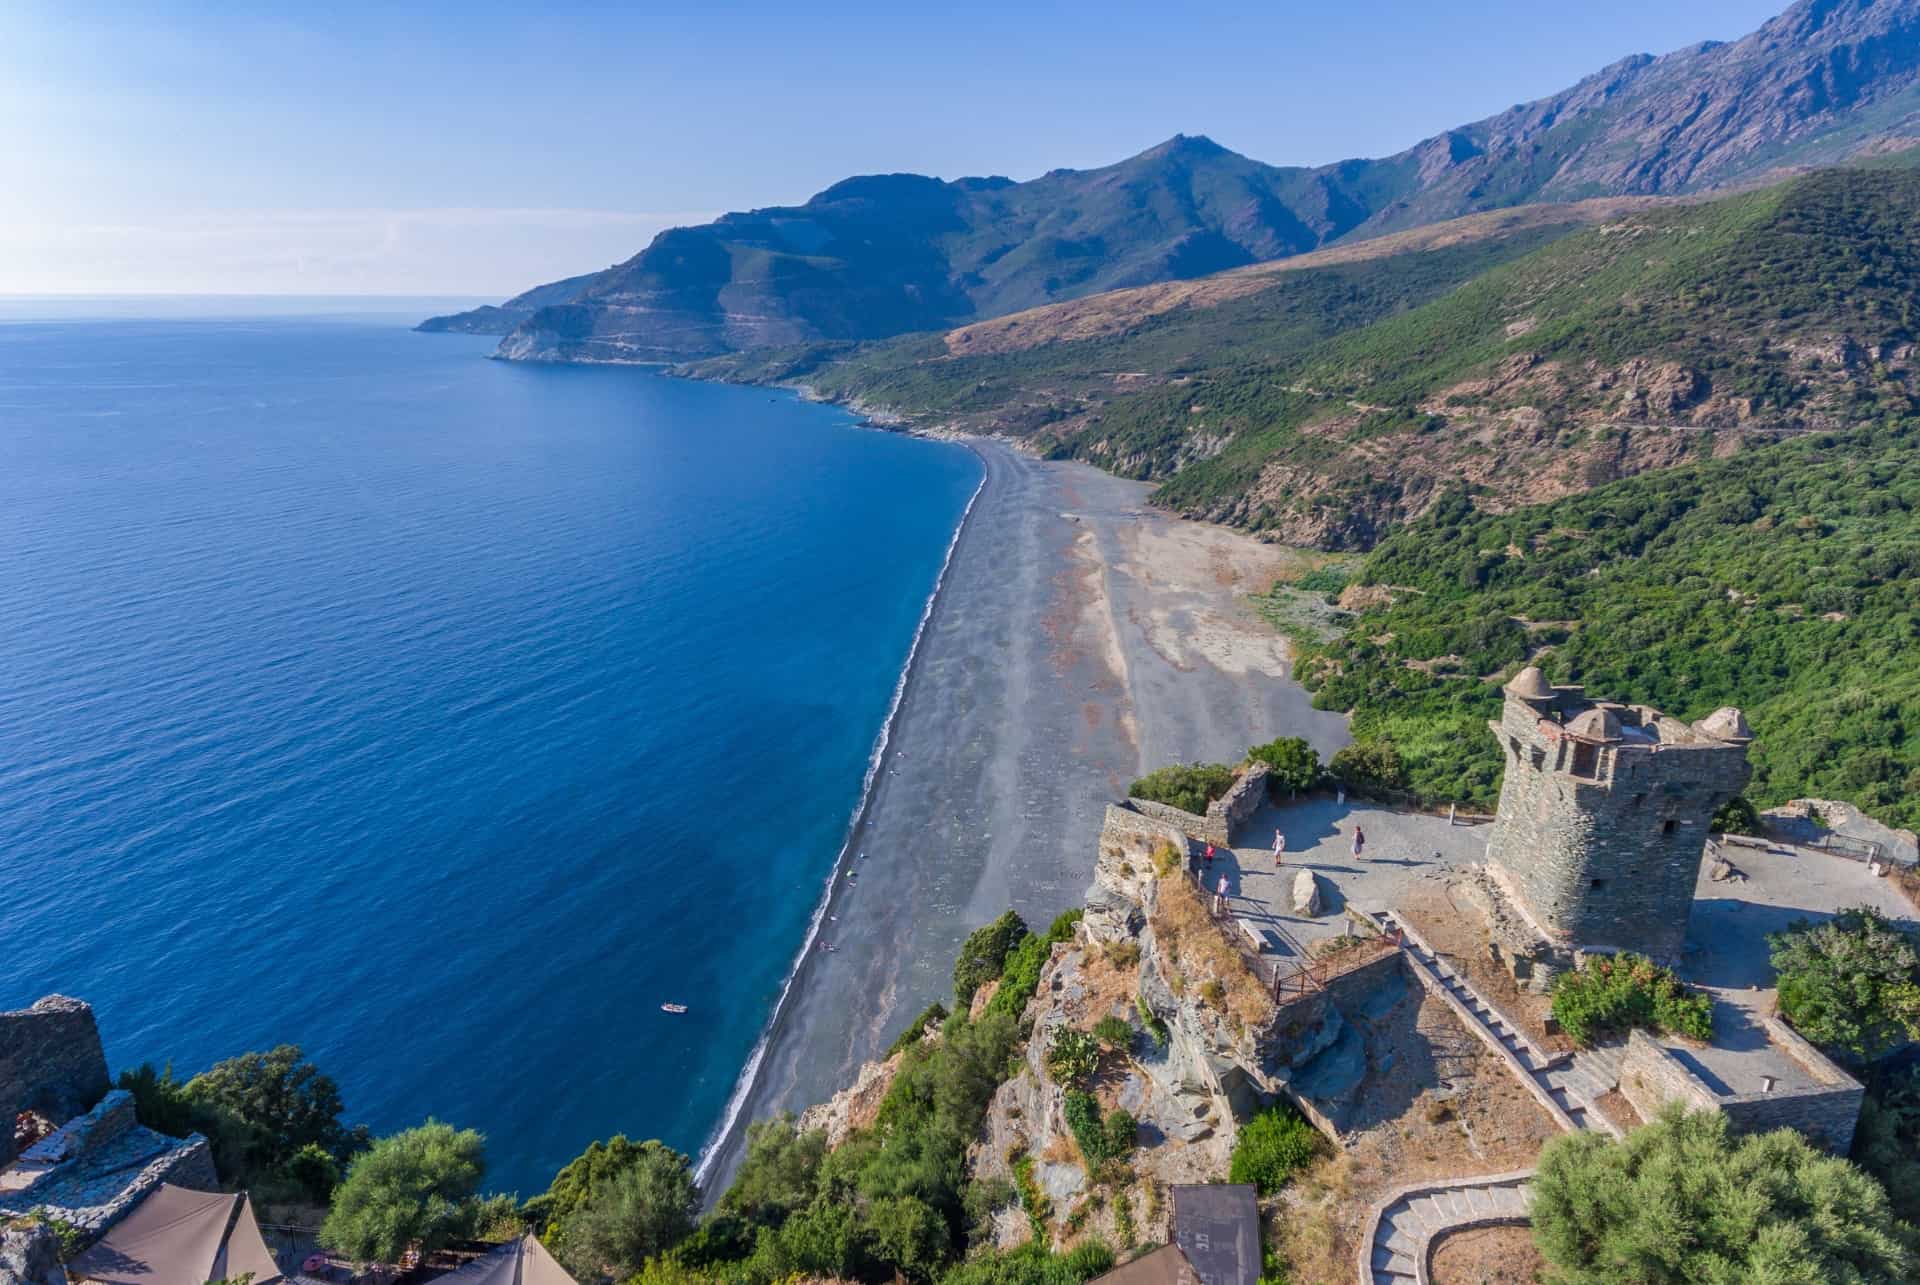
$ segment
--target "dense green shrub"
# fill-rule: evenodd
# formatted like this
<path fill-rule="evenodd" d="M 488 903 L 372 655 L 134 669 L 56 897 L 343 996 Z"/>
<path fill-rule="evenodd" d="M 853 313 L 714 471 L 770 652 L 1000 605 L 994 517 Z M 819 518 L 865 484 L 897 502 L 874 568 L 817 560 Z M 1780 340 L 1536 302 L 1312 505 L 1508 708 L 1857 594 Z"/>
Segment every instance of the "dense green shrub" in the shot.
<path fill-rule="evenodd" d="M 653 1252 L 637 1279 L 667 1285 L 775 1285 L 796 1276 L 879 1282 L 899 1277 L 920 1285 L 940 1279 L 976 1236 L 990 1234 L 991 1216 L 1017 1194 L 1013 1187 L 969 1181 L 966 1155 L 980 1133 L 988 1102 L 1013 1067 L 1022 1034 L 1019 1019 L 1055 943 L 1073 936 L 1074 916 L 1062 916 L 1045 935 L 1027 934 L 1016 917 L 1005 917 L 970 937 L 964 956 L 980 963 L 969 978 L 956 968 L 957 993 L 998 974 L 1001 984 L 976 1021 L 961 1007 L 944 1021 L 939 1040 L 920 1038 L 899 1048 L 900 1066 L 870 1128 L 856 1130 L 829 1153 L 822 1133 L 801 1134 L 790 1117 L 757 1123 L 748 1130 L 746 1153 L 732 1185 L 700 1228 L 664 1254 Z M 1042 1222 L 1048 1216 L 1028 1164 L 1014 1167 L 1022 1203 Z M 622 1258 L 648 1250 L 650 1242 L 635 1244 Z"/>
<path fill-rule="evenodd" d="M 1009 953 L 1028 935 L 1027 926 L 1016 912 L 1009 910 L 991 923 L 971 933 L 964 942 L 954 965 L 953 976 L 957 1008 L 965 1011 L 979 987 L 1001 975 Z"/>
<path fill-rule="evenodd" d="M 809 1203 L 815 1192 L 819 1170 L 826 1153 L 826 1134 L 822 1131 L 800 1132 L 791 1113 L 748 1125 L 745 1152 L 732 1183 L 718 1203 L 719 1210 L 760 1224 L 776 1224 Z"/>
<path fill-rule="evenodd" d="M 1049 1077 L 1056 1083 L 1064 1085 L 1083 1085 L 1097 1070 L 1100 1053 L 1100 1043 L 1093 1034 L 1068 1026 L 1062 1026 L 1054 1032 L 1046 1053 L 1046 1064 Z"/>
<path fill-rule="evenodd" d="M 484 1172 L 483 1141 L 480 1133 L 429 1120 L 424 1125 L 382 1138 L 354 1159 L 336 1190 L 319 1235 L 321 1245 L 357 1260 L 392 1263 L 414 1241 L 430 1251 L 471 1232 L 477 1211 L 475 1195 Z"/>
<path fill-rule="evenodd" d="M 651 1139 L 636 1146 L 620 1166 L 597 1176 L 583 1199 L 556 1228 L 550 1225 L 548 1245 L 573 1275 L 584 1279 L 608 1274 L 620 1279 L 637 1271 L 648 1258 L 668 1250 L 691 1233 L 701 1200 L 687 1156 Z"/>
<path fill-rule="evenodd" d="M 585 1204 L 592 1189 L 607 1178 L 629 1167 L 636 1162 L 646 1144 L 632 1140 L 622 1134 L 607 1139 L 594 1141 L 578 1156 L 557 1171 L 547 1190 L 525 1202 L 525 1212 L 541 1235 L 556 1237 L 562 1235 L 567 1222 L 575 1212 Z"/>
<path fill-rule="evenodd" d="M 1335 752 L 1328 766 L 1328 773 L 1350 792 L 1358 795 L 1378 797 L 1391 796 L 1405 789 L 1407 777 L 1398 748 L 1392 741 L 1381 739 L 1359 739 Z"/>
<path fill-rule="evenodd" d="M 223 1181 L 269 1199 L 324 1199 L 338 1175 L 340 1165 L 366 1142 L 365 1129 L 347 1130 L 340 1121 L 341 1101 L 336 1083 L 303 1057 L 298 1046 L 281 1045 L 265 1053 L 252 1052 L 218 1062 L 206 1072 L 183 1082 L 175 1077 L 171 1064 L 159 1072 L 149 1063 L 121 1073 L 118 1084 L 133 1094 L 137 1119 L 148 1127 L 177 1138 L 197 1131 L 208 1138 L 216 1170 Z"/>
<path fill-rule="evenodd" d="M 1760 1282 L 1895 1282 L 1912 1280 L 1920 1266 L 1912 1247 L 1913 1230 L 1896 1221 L 1885 1191 L 1870 1177 L 1841 1160 L 1822 1155 L 1790 1129 L 1731 1139 L 1723 1113 L 1686 1114 L 1675 1106 L 1618 1142 L 1591 1130 L 1561 1135 L 1548 1142 L 1540 1157 L 1530 1212 L 1534 1241 L 1560 1280 L 1595 1285 L 1747 1285 Z"/>
<path fill-rule="evenodd" d="M 1779 1010 L 1794 1027 L 1813 1042 L 1859 1061 L 1869 1061 L 1910 1038 L 1920 1038 L 1920 954 L 1914 935 L 1895 926 L 1871 906 L 1844 910 L 1826 922 L 1795 921 L 1786 931 L 1768 935 L 1772 963 L 1777 972 Z"/>
<path fill-rule="evenodd" d="M 883 1056 L 888 1058 L 920 1040 L 928 1030 L 937 1028 L 950 1015 L 945 1005 L 936 1001 L 918 1015 L 911 1024 L 896 1037 Z"/>
<path fill-rule="evenodd" d="M 1093 1034 L 1103 1047 L 1110 1051 L 1123 1052 L 1131 1046 L 1134 1035 L 1133 1026 L 1124 1018 L 1112 1014 L 1100 1019 L 1093 1029 Z"/>
<path fill-rule="evenodd" d="M 1323 594 L 1331 598 L 1339 595 L 1351 581 L 1352 573 L 1350 568 L 1336 564 L 1328 564 L 1308 572 L 1292 582 L 1292 587 L 1299 590 Z"/>
<path fill-rule="evenodd" d="M 1230 1159 L 1230 1182 L 1254 1184 L 1262 1194 L 1271 1194 L 1283 1187 L 1293 1174 L 1310 1162 L 1320 1145 L 1319 1135 L 1305 1119 L 1289 1107 L 1277 1103 L 1253 1117 L 1241 1129 Z"/>
<path fill-rule="evenodd" d="M 1140 1016 L 1143 1027 L 1154 1041 L 1157 1047 L 1164 1049 L 1169 1042 L 1170 1032 L 1165 1022 L 1152 1012 L 1143 995 L 1136 994 L 1135 999 L 1136 1010 Z"/>
<path fill-rule="evenodd" d="M 1159 769 L 1133 782 L 1128 791 L 1129 796 L 1165 804 L 1198 815 L 1204 815 L 1209 803 L 1225 795 L 1235 780 L 1233 768 L 1223 764 L 1177 764 Z"/>
<path fill-rule="evenodd" d="M 1852 1144 L 1851 1159 L 1882 1183 L 1899 1218 L 1911 1224 L 1920 1225 L 1920 1066 L 1887 1073 L 1875 1077 L 1864 1100 Z"/>
<path fill-rule="evenodd" d="M 1757 835 L 1761 825 L 1758 809 L 1744 796 L 1735 796 L 1720 808 L 1711 819 L 1710 828 L 1713 833 L 1724 834 Z"/>
<path fill-rule="evenodd" d="M 1267 764 L 1270 770 L 1269 791 L 1276 798 L 1311 789 L 1321 782 L 1322 770 L 1318 755 L 1303 738 L 1292 737 L 1278 739 L 1248 750 L 1248 759 Z"/>
<path fill-rule="evenodd" d="M 313 1204 L 325 1206 L 340 1177 L 340 1166 L 334 1155 L 316 1143 L 307 1143 L 288 1160 L 282 1169 L 285 1179 Z"/>
<path fill-rule="evenodd" d="M 1500 695 L 1482 676 L 1509 672 L 1516 662 L 1481 666 L 1510 649 L 1503 640 L 1474 655 L 1489 616 L 1535 621 L 1529 641 L 1552 648 L 1540 661 L 1551 679 L 1694 721 L 1722 705 L 1739 705 L 1760 736 L 1749 752 L 1755 775 L 1745 795 L 1760 808 L 1809 795 L 1846 799 L 1892 825 L 1920 824 L 1920 675 L 1910 658 L 1920 641 L 1920 543 L 1912 516 L 1920 509 L 1920 421 L 1910 407 L 1890 421 L 1873 415 L 1847 436 L 1813 436 L 1623 480 L 1550 504 L 1496 513 L 1479 511 L 1458 491 L 1381 544 L 1364 564 L 1363 581 L 1413 589 L 1358 614 L 1337 642 L 1301 650 L 1295 672 L 1314 689 L 1317 708 L 1351 710 L 1356 738 L 1393 738 L 1405 758 L 1409 790 L 1425 802 L 1491 806 L 1498 793 L 1503 759 L 1484 722 L 1499 715 Z M 1434 676 L 1407 665 L 1450 654 L 1466 657 L 1456 676 Z"/>
<path fill-rule="evenodd" d="M 1712 1038 L 1711 997 L 1690 990 L 1673 973 L 1632 952 L 1615 955 L 1590 958 L 1583 968 L 1560 974 L 1552 990 L 1552 1015 L 1569 1037 L 1586 1046 L 1604 1034 L 1642 1028 L 1704 1042 Z"/>
<path fill-rule="evenodd" d="M 1085 912 L 1084 907 L 1076 907 L 1063 912 L 1052 921 L 1046 935 L 1047 941 L 1050 945 L 1073 940 L 1075 927 L 1084 917 Z"/>
<path fill-rule="evenodd" d="M 1051 956 L 1052 943 L 1045 937 L 1029 935 L 1010 953 L 997 990 L 986 1006 L 985 1013 L 1001 1014 L 1017 1019 L 1022 1015 L 1037 989 L 1041 972 Z"/>
<path fill-rule="evenodd" d="M 1130 1113 L 1118 1108 L 1102 1117 L 1096 1100 L 1091 1093 L 1076 1088 L 1064 1094 L 1063 1112 L 1090 1170 L 1096 1169 L 1106 1161 L 1124 1157 L 1132 1151 L 1136 1143 L 1137 1123 Z"/>
<path fill-rule="evenodd" d="M 1115 1260 L 1111 1249 L 1096 1238 L 1086 1241 L 1063 1253 L 1050 1252 L 1039 1242 L 1030 1242 L 1012 1250 L 989 1252 L 951 1269 L 941 1278 L 940 1285 L 1080 1285 L 1111 1270 Z"/>

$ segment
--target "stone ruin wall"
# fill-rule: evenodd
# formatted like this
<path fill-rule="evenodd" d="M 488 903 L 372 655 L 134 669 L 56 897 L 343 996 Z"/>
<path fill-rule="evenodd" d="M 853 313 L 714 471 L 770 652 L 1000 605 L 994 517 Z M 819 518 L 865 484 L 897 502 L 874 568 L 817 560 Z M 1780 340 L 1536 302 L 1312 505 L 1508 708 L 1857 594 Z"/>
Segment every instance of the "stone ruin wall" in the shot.
<path fill-rule="evenodd" d="M 1224 796 L 1210 803 L 1204 815 L 1192 813 L 1168 804 L 1132 797 L 1127 800 L 1127 806 L 1142 815 L 1175 827 L 1182 833 L 1196 840 L 1223 848 L 1230 847 L 1235 833 L 1257 812 L 1267 799 L 1270 768 L 1266 763 L 1256 761 L 1249 769 L 1238 777 Z"/>
<path fill-rule="evenodd" d="M 1496 822 L 1489 839 L 1488 858 L 1544 932 L 1559 946 L 1639 951 L 1667 964 L 1679 960 L 1711 818 L 1720 805 L 1743 789 L 1750 771 L 1742 747 L 1703 745 L 1660 750 L 1598 746 L 1595 779 L 1574 776 L 1564 768 L 1571 760 L 1572 742 L 1548 739 L 1532 706 L 1509 697 L 1497 728 L 1506 766 Z"/>
<path fill-rule="evenodd" d="M 1770 1043 L 1800 1066 L 1820 1087 L 1805 1089 L 1735 1095 L 1718 1095 L 1664 1048 L 1640 1030 L 1632 1031 L 1620 1071 L 1620 1091 L 1643 1119 L 1651 1120 L 1665 1103 L 1678 1100 L 1689 1110 L 1713 1110 L 1724 1114 L 1734 1135 L 1788 1128 L 1800 1133 L 1814 1144 L 1842 1157 L 1849 1152 L 1865 1092 L 1864 1087 L 1778 1019 L 1766 1018 L 1764 1024 Z"/>
<path fill-rule="evenodd" d="M 110 1084 L 104 1052 L 91 1006 L 79 1000 L 52 994 L 27 1009 L 0 1013 L 0 1123 L 0 1165 L 12 1161 L 12 1120 L 19 1111 L 32 1110 L 60 1125 L 87 1112 L 107 1094 Z"/>

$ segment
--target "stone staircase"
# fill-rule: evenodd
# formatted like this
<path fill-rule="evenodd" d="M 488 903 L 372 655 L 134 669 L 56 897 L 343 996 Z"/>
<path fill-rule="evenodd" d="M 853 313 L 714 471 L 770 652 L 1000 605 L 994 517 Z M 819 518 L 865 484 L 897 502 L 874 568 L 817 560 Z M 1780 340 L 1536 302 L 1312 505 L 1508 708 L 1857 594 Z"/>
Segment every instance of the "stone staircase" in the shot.
<path fill-rule="evenodd" d="M 1400 930 L 1408 958 L 1423 983 L 1447 1002 L 1469 1029 L 1495 1050 L 1564 1129 L 1598 1129 L 1619 1138 L 1622 1131 L 1593 1104 L 1616 1085 L 1624 1047 L 1602 1048 L 1571 1054 L 1549 1055 L 1434 951 L 1422 938 L 1392 912 L 1381 911 L 1373 916 L 1384 928 Z"/>
<path fill-rule="evenodd" d="M 1603 1046 L 1570 1054 L 1549 1055 L 1434 951 L 1422 938 L 1393 913 L 1381 910 L 1371 916 L 1383 929 L 1400 932 L 1407 961 L 1424 986 L 1443 1001 L 1501 1059 L 1563 1129 L 1598 1129 L 1619 1137 L 1623 1131 L 1594 1106 L 1599 1098 L 1616 1087 L 1625 1045 Z M 1480 1226 L 1526 1223 L 1532 1169 L 1515 1173 L 1426 1183 L 1398 1189 L 1376 1205 L 1361 1243 L 1357 1277 L 1361 1285 L 1428 1285 L 1428 1257 L 1436 1238 Z"/>
<path fill-rule="evenodd" d="M 1526 1223 L 1530 1195 L 1527 1185 L 1533 1170 L 1440 1183 L 1426 1183 L 1398 1189 L 1374 1208 L 1362 1253 L 1367 1255 L 1358 1272 L 1362 1285 L 1425 1285 L 1428 1279 L 1427 1262 L 1434 1241 L 1441 1235 L 1477 1227 Z"/>

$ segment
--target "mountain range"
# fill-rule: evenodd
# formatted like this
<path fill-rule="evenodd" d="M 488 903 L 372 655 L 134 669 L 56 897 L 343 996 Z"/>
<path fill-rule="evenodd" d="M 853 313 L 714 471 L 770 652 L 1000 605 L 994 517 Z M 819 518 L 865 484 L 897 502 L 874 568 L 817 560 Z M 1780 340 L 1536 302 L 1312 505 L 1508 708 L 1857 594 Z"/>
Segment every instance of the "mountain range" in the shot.
<path fill-rule="evenodd" d="M 675 362 L 776 345 L 871 339 L 948 328 L 1100 292 L 1205 276 L 1490 210 L 1608 196 L 1672 197 L 1763 180 L 1782 171 L 1903 148 L 1920 139 L 1920 0 L 1803 0 L 1744 39 L 1625 59 L 1552 96 L 1431 137 L 1394 156 L 1307 168 L 1266 166 L 1200 137 L 1179 136 L 1115 165 L 1093 170 L 1057 170 L 1023 183 L 1000 177 L 949 180 L 900 173 L 847 179 L 800 205 L 729 214 L 705 226 L 667 230 L 633 258 L 604 270 L 536 287 L 497 306 L 423 322 L 422 330 L 502 334 L 499 356 L 519 359 Z"/>

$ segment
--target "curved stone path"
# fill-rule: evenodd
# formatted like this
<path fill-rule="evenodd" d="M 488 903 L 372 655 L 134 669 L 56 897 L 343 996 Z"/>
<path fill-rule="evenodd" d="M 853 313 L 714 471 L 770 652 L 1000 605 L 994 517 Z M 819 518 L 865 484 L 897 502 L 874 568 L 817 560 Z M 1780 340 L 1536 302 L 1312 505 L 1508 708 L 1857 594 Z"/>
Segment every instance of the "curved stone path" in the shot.
<path fill-rule="evenodd" d="M 1527 1184 L 1535 1171 L 1529 1170 L 1436 1183 L 1421 1183 L 1397 1189 L 1374 1208 L 1364 1238 L 1358 1277 L 1362 1285 L 1428 1285 L 1430 1256 L 1435 1241 L 1444 1235 L 1479 1227 L 1526 1223 L 1530 1194 Z"/>

